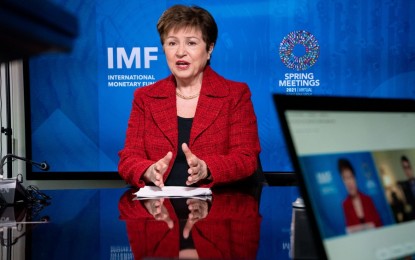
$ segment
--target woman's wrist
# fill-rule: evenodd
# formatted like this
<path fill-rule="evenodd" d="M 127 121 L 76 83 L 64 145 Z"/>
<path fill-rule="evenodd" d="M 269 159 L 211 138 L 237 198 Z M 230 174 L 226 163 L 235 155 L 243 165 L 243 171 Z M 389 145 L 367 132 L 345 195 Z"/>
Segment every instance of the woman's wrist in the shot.
<path fill-rule="evenodd" d="M 211 175 L 211 171 L 210 173 L 209 169 L 207 169 L 207 176 L 204 178 L 207 180 L 212 180 Z"/>
<path fill-rule="evenodd" d="M 211 178 L 211 174 L 209 169 L 205 161 L 201 160 L 202 166 L 202 171 L 205 171 L 206 172 L 206 176 L 202 179 L 205 180 L 209 180 L 210 182 Z"/>
<path fill-rule="evenodd" d="M 141 178 L 145 183 L 147 183 L 151 182 L 151 173 L 153 169 L 154 165 L 153 163 L 152 165 L 150 165 L 144 173 Z"/>

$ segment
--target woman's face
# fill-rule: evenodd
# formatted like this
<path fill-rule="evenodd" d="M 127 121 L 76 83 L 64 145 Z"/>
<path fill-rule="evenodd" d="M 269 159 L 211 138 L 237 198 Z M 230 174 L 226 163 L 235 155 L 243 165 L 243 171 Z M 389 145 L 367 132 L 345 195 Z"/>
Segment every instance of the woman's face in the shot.
<path fill-rule="evenodd" d="M 354 196 L 357 195 L 357 191 L 358 191 L 355 177 L 350 169 L 343 169 L 341 173 L 342 178 L 345 185 L 346 189 L 350 196 Z"/>
<path fill-rule="evenodd" d="M 210 58 L 210 53 L 213 48 L 213 44 L 207 52 L 206 44 L 203 40 L 201 30 L 193 28 L 182 28 L 177 30 L 173 29 L 169 31 L 165 39 L 163 47 L 166 57 L 168 65 L 172 73 L 179 82 L 186 84 L 190 84 L 196 80 L 201 80 L 203 70 L 207 62 Z"/>

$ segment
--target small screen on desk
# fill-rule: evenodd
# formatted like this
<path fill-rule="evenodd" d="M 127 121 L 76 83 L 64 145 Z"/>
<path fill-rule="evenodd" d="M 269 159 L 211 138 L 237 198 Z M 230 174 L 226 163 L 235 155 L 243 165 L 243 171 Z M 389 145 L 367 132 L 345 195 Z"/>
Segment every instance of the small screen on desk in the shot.
<path fill-rule="evenodd" d="M 415 254 L 415 206 L 414 202 L 415 188 L 415 174 L 412 169 L 415 165 L 415 112 L 360 112 L 287 110 L 285 114 L 288 126 L 301 170 L 302 178 L 307 190 L 307 195 L 323 241 L 327 256 L 331 259 L 340 259 L 345 256 L 351 259 L 384 259 L 397 258 Z"/>

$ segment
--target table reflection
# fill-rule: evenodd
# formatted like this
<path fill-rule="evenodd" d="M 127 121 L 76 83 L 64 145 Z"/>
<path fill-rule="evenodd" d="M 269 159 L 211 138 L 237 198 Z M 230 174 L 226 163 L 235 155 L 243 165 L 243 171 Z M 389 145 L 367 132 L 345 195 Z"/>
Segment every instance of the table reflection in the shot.
<path fill-rule="evenodd" d="M 137 200 L 134 195 L 135 189 L 130 189 L 121 196 L 119 203 L 120 219 L 125 221 L 128 238 L 135 259 L 141 259 L 147 257 L 205 259 L 256 259 L 260 235 L 261 217 L 259 213 L 258 197 L 250 192 L 237 191 L 233 189 L 214 189 L 211 197 L 195 198 L 166 198 L 143 200 Z"/>
<path fill-rule="evenodd" d="M 41 203 L 33 203 L 29 204 L 23 203 L 16 203 L 13 205 L 1 205 L 0 210 L 0 259 L 26 259 L 24 252 L 26 235 L 29 234 L 40 224 L 42 225 L 48 223 L 49 219 L 48 216 L 41 216 L 40 214 L 44 207 L 49 205 L 46 201 Z"/>
<path fill-rule="evenodd" d="M 201 201 L 192 208 L 193 215 L 189 217 L 190 211 L 186 200 L 176 203 L 176 199 L 163 199 L 163 205 L 168 216 L 151 214 L 141 201 L 133 200 L 135 191 L 127 188 L 113 189 L 94 189 L 48 190 L 47 194 L 52 198 L 50 205 L 41 210 L 36 220 L 46 216 L 50 220 L 33 228 L 26 229 L 25 235 L 17 240 L 23 242 L 21 246 L 14 244 L 13 249 L 13 259 L 129 259 L 145 259 L 170 259 L 179 257 L 180 241 L 186 226 L 192 241 L 186 248 L 196 250 L 198 258 L 229 259 L 289 259 L 290 241 L 290 228 L 292 216 L 292 204 L 299 195 L 296 187 L 253 187 L 247 192 L 247 186 L 243 185 L 235 189 L 214 189 L 211 201 Z M 12 239 L 20 234 L 14 229 Z M 173 224 L 172 229 L 169 228 L 169 222 Z"/>

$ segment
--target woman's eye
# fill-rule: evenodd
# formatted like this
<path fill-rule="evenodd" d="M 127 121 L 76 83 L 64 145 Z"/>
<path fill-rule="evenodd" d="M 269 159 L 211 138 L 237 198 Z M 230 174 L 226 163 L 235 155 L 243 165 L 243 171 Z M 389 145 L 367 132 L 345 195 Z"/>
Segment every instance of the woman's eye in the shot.
<path fill-rule="evenodd" d="M 173 42 L 168 42 L 167 45 L 169 46 L 173 46 L 177 43 Z"/>
<path fill-rule="evenodd" d="M 187 45 L 193 46 L 197 44 L 196 42 L 191 41 L 187 43 L 189 44 Z"/>

